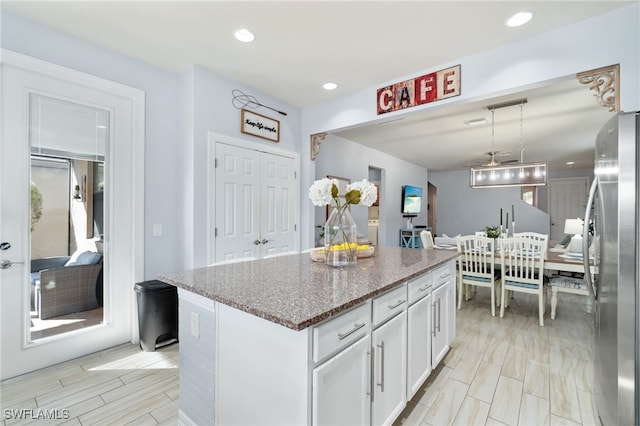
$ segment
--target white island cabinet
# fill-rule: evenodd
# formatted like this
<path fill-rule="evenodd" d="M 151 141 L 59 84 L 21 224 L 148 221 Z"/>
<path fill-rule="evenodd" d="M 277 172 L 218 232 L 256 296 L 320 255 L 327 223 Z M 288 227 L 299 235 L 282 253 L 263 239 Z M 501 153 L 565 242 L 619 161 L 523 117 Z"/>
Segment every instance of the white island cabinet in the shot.
<path fill-rule="evenodd" d="M 433 274 L 429 272 L 408 283 L 409 304 L 408 313 L 407 372 L 407 400 L 411 399 L 419 389 L 432 371 L 431 355 L 432 331 L 432 299 L 431 294 L 433 278 Z"/>
<path fill-rule="evenodd" d="M 438 306 L 430 293 L 433 284 L 446 290 L 451 282 L 433 271 L 454 271 L 456 253 L 429 249 L 421 250 L 393 247 L 379 247 L 375 257 L 359 260 L 356 268 L 338 270 L 311 261 L 307 255 L 296 255 L 202 268 L 159 277 L 179 288 L 180 386 L 179 424 L 248 425 L 283 425 L 392 424 L 405 407 L 408 400 L 425 381 L 434 363 L 430 348 L 434 343 L 434 312 L 442 315 L 440 322 L 444 345 L 437 357 L 442 358 L 449 344 L 451 317 L 448 303 Z"/>

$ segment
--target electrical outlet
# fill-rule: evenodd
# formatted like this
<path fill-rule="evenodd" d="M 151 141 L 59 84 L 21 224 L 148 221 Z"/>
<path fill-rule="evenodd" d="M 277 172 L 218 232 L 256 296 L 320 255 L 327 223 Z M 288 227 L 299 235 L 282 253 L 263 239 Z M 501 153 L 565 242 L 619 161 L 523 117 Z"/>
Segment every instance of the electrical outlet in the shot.
<path fill-rule="evenodd" d="M 193 312 L 191 314 L 191 333 L 193 337 L 199 338 L 199 316 L 197 313 Z"/>

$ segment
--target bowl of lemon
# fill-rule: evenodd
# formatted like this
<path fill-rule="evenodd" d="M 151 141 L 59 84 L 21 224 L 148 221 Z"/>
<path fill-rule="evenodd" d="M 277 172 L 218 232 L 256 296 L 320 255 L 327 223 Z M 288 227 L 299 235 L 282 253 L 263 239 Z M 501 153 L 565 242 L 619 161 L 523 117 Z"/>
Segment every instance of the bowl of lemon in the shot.
<path fill-rule="evenodd" d="M 375 247 L 367 244 L 354 244 L 357 249 L 357 257 L 362 258 L 371 257 L 375 251 Z M 325 262 L 325 247 L 317 247 L 309 252 L 312 260 L 318 262 Z M 343 244 L 332 245 L 330 249 L 331 251 L 338 250 L 345 250 L 347 245 Z"/>

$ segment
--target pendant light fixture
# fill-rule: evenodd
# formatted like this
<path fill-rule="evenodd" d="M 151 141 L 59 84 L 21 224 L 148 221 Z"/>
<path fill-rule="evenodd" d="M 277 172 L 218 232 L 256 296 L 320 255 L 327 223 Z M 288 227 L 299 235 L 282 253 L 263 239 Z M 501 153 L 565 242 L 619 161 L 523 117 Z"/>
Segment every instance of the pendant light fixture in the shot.
<path fill-rule="evenodd" d="M 486 107 L 492 112 L 492 157 L 490 163 L 479 167 L 474 167 L 470 168 L 470 186 L 474 188 L 487 188 L 517 186 L 539 186 L 546 185 L 547 171 L 547 162 L 529 163 L 524 163 L 524 143 L 523 120 L 523 108 L 525 103 L 527 103 L 527 98 L 517 100 L 488 106 Z M 520 105 L 520 162 L 518 163 L 503 165 L 495 161 L 494 136 L 494 114 L 496 109 L 508 107 L 516 105 Z"/>

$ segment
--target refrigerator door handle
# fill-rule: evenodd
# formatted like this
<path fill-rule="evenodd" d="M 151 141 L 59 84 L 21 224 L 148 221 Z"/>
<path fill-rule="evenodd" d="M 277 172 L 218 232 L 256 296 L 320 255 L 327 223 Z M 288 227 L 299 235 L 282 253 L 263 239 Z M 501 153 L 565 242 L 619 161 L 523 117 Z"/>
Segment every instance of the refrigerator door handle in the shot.
<path fill-rule="evenodd" d="M 590 189 L 588 201 L 586 207 L 583 229 L 583 262 L 585 270 L 585 277 L 590 299 L 591 298 L 592 305 L 596 310 L 596 299 L 593 280 L 592 279 L 590 268 L 589 247 L 589 225 L 591 218 L 591 213 L 598 185 L 598 177 L 595 176 Z"/>

